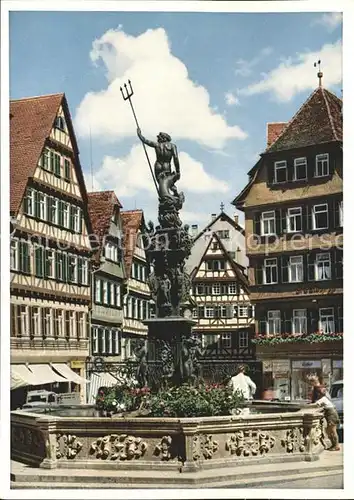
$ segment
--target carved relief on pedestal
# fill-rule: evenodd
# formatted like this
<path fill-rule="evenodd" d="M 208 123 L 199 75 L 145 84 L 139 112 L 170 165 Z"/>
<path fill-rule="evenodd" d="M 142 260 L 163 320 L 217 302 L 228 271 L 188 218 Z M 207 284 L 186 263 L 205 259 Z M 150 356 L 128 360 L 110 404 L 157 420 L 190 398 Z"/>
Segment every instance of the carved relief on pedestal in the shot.
<path fill-rule="evenodd" d="M 312 441 L 313 445 L 317 446 L 320 442 L 324 448 L 325 446 L 326 448 L 326 438 L 324 428 L 324 419 L 322 419 L 312 430 L 311 434 L 310 434 Z"/>
<path fill-rule="evenodd" d="M 161 439 L 160 443 L 158 443 L 155 447 L 154 454 L 161 457 L 161 460 L 166 461 L 170 460 L 172 457 L 172 452 L 171 448 L 172 442 L 172 437 L 170 436 L 163 436 Z"/>
<path fill-rule="evenodd" d="M 285 438 L 281 440 L 282 447 L 285 447 L 288 453 L 292 453 L 297 451 L 304 452 L 305 450 L 305 441 L 302 428 L 294 428 L 286 431 Z"/>
<path fill-rule="evenodd" d="M 217 441 L 213 440 L 212 435 L 203 434 L 203 435 L 193 437 L 193 460 L 198 460 L 203 456 L 206 460 L 212 458 L 214 454 L 218 450 L 219 446 Z"/>
<path fill-rule="evenodd" d="M 95 454 L 95 457 L 99 459 L 122 460 L 128 460 L 137 459 L 144 455 L 148 447 L 147 443 L 145 442 L 139 437 L 130 436 L 126 434 L 119 435 L 111 434 L 98 439 L 91 444 L 90 454 Z"/>
<path fill-rule="evenodd" d="M 45 445 L 43 437 L 39 431 L 35 429 L 24 427 L 11 426 L 11 445 L 12 449 L 19 451 L 24 451 L 32 454 L 38 456 L 44 456 L 45 452 Z"/>
<path fill-rule="evenodd" d="M 230 455 L 244 456 L 246 457 L 252 455 L 254 456 L 259 455 L 264 455 L 269 452 L 275 443 L 275 438 L 267 432 L 262 432 L 258 430 L 245 431 L 241 430 L 232 434 L 226 443 L 226 450 L 230 451 Z"/>
<path fill-rule="evenodd" d="M 68 459 L 74 459 L 83 447 L 82 442 L 78 441 L 76 436 L 68 434 L 68 435 L 59 433 L 56 437 L 57 441 L 56 448 L 56 458 L 59 459 L 66 457 Z"/>

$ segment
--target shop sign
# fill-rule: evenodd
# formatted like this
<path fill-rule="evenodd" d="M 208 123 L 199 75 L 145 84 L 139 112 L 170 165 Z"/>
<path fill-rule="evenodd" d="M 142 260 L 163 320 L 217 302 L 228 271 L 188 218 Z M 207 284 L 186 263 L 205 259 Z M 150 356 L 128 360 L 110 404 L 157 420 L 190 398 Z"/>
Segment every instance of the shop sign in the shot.
<path fill-rule="evenodd" d="M 343 360 L 333 360 L 333 368 L 342 369 L 343 367 Z"/>
<path fill-rule="evenodd" d="M 321 361 L 313 361 L 307 360 L 305 361 L 293 361 L 292 364 L 292 368 L 295 369 L 304 369 L 321 368 Z"/>
<path fill-rule="evenodd" d="M 290 371 L 290 361 L 288 360 L 273 360 L 273 372 L 276 372 L 285 373 Z"/>
<path fill-rule="evenodd" d="M 71 364 L 71 368 L 74 369 L 79 369 L 84 368 L 84 361 L 74 360 L 69 364 Z"/>

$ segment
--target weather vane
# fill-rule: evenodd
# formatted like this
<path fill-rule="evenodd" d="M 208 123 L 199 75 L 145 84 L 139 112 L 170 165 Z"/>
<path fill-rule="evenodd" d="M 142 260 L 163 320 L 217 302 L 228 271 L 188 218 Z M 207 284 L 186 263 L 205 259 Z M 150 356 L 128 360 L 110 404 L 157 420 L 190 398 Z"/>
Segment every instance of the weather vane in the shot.
<path fill-rule="evenodd" d="M 322 85 L 322 81 L 323 73 L 321 71 L 321 66 L 320 68 L 321 62 L 321 60 L 318 60 L 316 64 L 316 62 L 314 63 L 314 67 L 317 67 L 317 65 L 319 70 L 317 74 L 317 75 L 319 79 L 319 87 L 323 86 Z"/>
<path fill-rule="evenodd" d="M 133 113 L 137 128 L 140 128 L 138 122 L 136 115 L 131 98 L 134 94 L 132 87 L 131 81 L 129 79 L 128 81 L 128 86 L 125 82 L 124 87 L 124 91 L 122 87 L 120 87 L 121 94 L 125 102 L 128 99 Z M 155 187 L 158 193 L 158 189 L 155 177 L 153 173 L 149 157 L 144 142 L 143 145 L 144 150 L 149 166 L 150 170 L 154 183 Z"/>

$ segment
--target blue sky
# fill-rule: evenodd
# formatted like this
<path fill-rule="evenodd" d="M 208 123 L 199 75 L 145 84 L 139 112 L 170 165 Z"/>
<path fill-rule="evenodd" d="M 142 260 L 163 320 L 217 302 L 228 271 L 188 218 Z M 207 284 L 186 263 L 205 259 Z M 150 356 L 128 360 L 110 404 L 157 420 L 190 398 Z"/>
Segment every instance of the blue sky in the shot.
<path fill-rule="evenodd" d="M 322 59 L 323 85 L 341 97 L 341 18 L 335 13 L 199 13 L 39 12 L 10 12 L 10 95 L 12 99 L 64 91 L 67 97 L 79 144 L 81 163 L 85 173 L 87 189 L 91 191 L 90 158 L 90 128 L 91 132 L 95 189 L 114 189 L 125 209 L 144 208 L 147 218 L 157 219 L 157 203 L 142 148 L 135 136 L 135 126 L 128 104 L 122 101 L 119 91 L 120 84 L 130 76 L 135 92 L 133 99 L 143 134 L 152 138 L 161 130 L 171 133 L 180 153 L 182 177 L 180 184 L 187 198 L 182 216 L 186 222 L 205 224 L 212 213 L 218 213 L 221 201 L 230 215 L 235 211 L 230 202 L 247 182 L 247 174 L 266 145 L 266 122 L 288 121 L 318 84 L 314 61 Z"/>

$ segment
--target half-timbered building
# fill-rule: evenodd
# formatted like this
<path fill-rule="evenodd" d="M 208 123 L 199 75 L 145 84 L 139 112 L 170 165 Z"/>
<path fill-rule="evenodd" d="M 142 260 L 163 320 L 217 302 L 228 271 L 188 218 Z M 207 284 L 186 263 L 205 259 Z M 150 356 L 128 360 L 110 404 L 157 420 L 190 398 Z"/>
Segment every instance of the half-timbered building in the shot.
<path fill-rule="evenodd" d="M 10 101 L 10 191 L 11 239 L 11 324 L 10 328 L 11 348 L 12 389 L 31 386 L 53 388 L 58 392 L 66 392 L 80 389 L 83 401 L 85 396 L 85 360 L 89 353 L 88 331 L 90 296 L 90 262 L 91 248 L 89 239 L 90 223 L 87 213 L 87 197 L 77 144 L 66 99 L 64 93 Z"/>
<path fill-rule="evenodd" d="M 213 216 L 211 222 L 195 238 L 191 254 L 187 262 L 187 269 L 191 272 L 192 284 L 191 295 L 196 306 L 193 312 L 193 316 L 197 323 L 193 330 L 194 334 L 201 335 L 203 344 L 207 349 L 207 354 L 217 358 L 222 358 L 243 361 L 254 359 L 254 348 L 251 342 L 253 334 L 253 308 L 249 299 L 249 289 L 245 266 L 240 263 L 246 264 L 245 251 L 244 230 L 238 223 L 237 215 L 233 220 L 223 211 L 217 216 Z"/>
<path fill-rule="evenodd" d="M 150 304 L 151 296 L 149 287 L 147 282 L 149 273 L 149 266 L 147 262 L 142 234 L 146 230 L 143 212 L 142 210 L 129 210 L 121 212 L 123 232 L 123 250 L 126 278 L 124 299 L 123 340 L 124 358 L 129 358 L 134 356 L 134 341 L 147 335 L 147 326 L 142 321 L 150 317 Z"/>
<path fill-rule="evenodd" d="M 233 202 L 237 208 L 244 211 L 251 294 L 251 300 L 256 306 L 256 337 L 257 357 L 262 360 L 265 374 L 264 385 L 275 387 L 279 397 L 307 398 L 308 392 L 307 375 L 314 371 L 328 383 L 342 377 L 343 295 L 342 241 L 343 215 L 342 150 L 342 100 L 322 87 L 321 82 L 319 87 L 313 92 L 291 120 L 285 123 L 268 124 L 268 136 L 267 147 L 256 164 L 249 173 L 249 182 Z"/>

